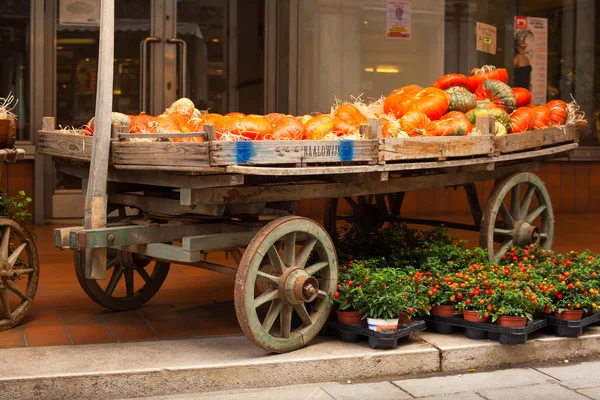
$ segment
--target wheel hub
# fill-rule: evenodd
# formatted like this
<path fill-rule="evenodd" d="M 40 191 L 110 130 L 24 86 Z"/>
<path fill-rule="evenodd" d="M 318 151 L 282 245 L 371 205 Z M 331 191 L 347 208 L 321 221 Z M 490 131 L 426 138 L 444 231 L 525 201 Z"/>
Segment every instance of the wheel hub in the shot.
<path fill-rule="evenodd" d="M 280 278 L 279 289 L 280 298 L 284 303 L 292 305 L 298 305 L 307 302 L 311 302 L 317 297 L 319 288 L 319 282 L 315 278 L 311 276 L 303 269 L 298 267 L 292 266 L 286 270 Z"/>
<path fill-rule="evenodd" d="M 130 268 L 134 269 L 143 268 L 149 264 L 149 260 L 143 258 L 136 254 L 125 251 L 118 251 L 116 258 L 119 265 L 125 268 Z"/>
<path fill-rule="evenodd" d="M 526 221 L 518 221 L 515 225 L 513 240 L 513 242 L 520 246 L 532 244 L 538 242 L 540 237 L 540 232 L 539 228 L 533 225 Z"/>
<path fill-rule="evenodd" d="M 7 260 L 3 260 L 1 261 L 0 262 L 0 288 L 5 288 L 8 284 L 9 283 L 5 281 L 7 280 L 15 280 L 17 276 L 16 270 L 15 272 L 14 269 Z"/>

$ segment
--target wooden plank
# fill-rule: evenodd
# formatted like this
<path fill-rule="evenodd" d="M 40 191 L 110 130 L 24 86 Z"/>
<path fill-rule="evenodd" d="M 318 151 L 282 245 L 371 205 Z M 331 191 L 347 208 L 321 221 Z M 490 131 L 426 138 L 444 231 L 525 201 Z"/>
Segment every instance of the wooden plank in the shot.
<path fill-rule="evenodd" d="M 182 249 L 186 251 L 206 251 L 204 252 L 217 251 L 242 247 L 246 247 L 254 237 L 258 233 L 259 229 L 245 231 L 245 228 L 244 231 L 211 234 L 183 237 L 182 242 Z"/>
<path fill-rule="evenodd" d="M 234 141 L 226 142 L 214 141 L 210 143 L 211 161 L 211 166 L 250 165 L 304 164 L 312 163 L 340 163 L 363 162 L 378 162 L 378 140 L 341 140 L 325 141 L 297 140 L 295 141 Z"/>
<path fill-rule="evenodd" d="M 600 211 L 600 163 L 591 163 L 590 184 L 590 209 L 592 212 L 596 212 Z"/>
<path fill-rule="evenodd" d="M 574 125 L 570 125 L 563 128 L 556 128 L 556 127 L 539 130 L 523 132 L 522 133 L 505 135 L 506 136 L 495 137 L 495 147 L 497 152 L 502 153 L 509 153 L 556 144 L 568 142 L 577 142 L 577 133 Z"/>
<path fill-rule="evenodd" d="M 286 201 L 322 198 L 343 197 L 349 197 L 361 195 L 391 193 L 404 191 L 428 189 L 443 186 L 450 186 L 502 177 L 513 172 L 529 171 L 536 167 L 536 163 L 523 163 L 501 166 L 492 171 L 481 171 L 465 172 L 458 174 L 452 171 L 442 174 L 390 179 L 386 181 L 351 183 L 318 183 L 308 182 L 303 184 L 285 185 L 267 185 L 245 186 L 230 188 L 212 188 L 194 196 L 191 202 L 195 205 L 222 204 L 238 204 L 277 201 Z"/>
<path fill-rule="evenodd" d="M 88 136 L 47 131 L 38 131 L 37 152 L 41 154 L 70 159 L 90 162 L 92 153 L 93 136 Z"/>
<path fill-rule="evenodd" d="M 401 138 L 381 139 L 380 146 L 381 158 L 385 161 L 398 161 L 422 159 L 431 159 L 444 160 L 448 158 L 469 157 L 479 155 L 486 155 L 494 153 L 494 141 L 492 136 L 463 136 L 461 137 L 433 137 L 411 138 Z"/>
<path fill-rule="evenodd" d="M 113 161 L 115 165 L 168 166 L 209 167 L 209 143 L 181 142 L 114 142 L 113 144 Z"/>

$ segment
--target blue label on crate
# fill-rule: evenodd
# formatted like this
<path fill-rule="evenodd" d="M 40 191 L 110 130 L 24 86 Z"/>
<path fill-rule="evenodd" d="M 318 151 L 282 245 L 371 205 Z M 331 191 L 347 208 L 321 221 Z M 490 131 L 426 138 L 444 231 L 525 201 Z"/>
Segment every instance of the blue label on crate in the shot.
<path fill-rule="evenodd" d="M 251 160 L 255 153 L 253 143 L 250 141 L 236 141 L 236 164 L 242 164 L 246 163 Z"/>
<path fill-rule="evenodd" d="M 340 142 L 340 146 L 339 151 L 340 161 L 344 162 L 348 161 L 352 161 L 354 157 L 354 141 L 352 140 L 341 140 Z"/>

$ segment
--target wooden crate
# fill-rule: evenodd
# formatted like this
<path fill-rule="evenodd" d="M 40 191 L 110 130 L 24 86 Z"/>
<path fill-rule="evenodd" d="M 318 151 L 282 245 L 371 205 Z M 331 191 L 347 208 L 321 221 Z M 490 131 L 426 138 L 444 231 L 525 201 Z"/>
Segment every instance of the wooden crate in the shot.
<path fill-rule="evenodd" d="M 253 141 L 211 142 L 210 149 L 211 166 L 250 165 L 283 165 L 287 164 L 296 165 L 325 164 L 339 163 L 346 164 L 365 163 L 376 164 L 378 160 L 378 140 L 345 140 L 317 141 L 303 140 L 301 141 Z"/>
<path fill-rule="evenodd" d="M 115 165 L 137 165 L 152 166 L 175 167 L 209 167 L 209 143 L 181 142 L 167 142 L 113 141 L 112 146 L 112 160 Z"/>
<path fill-rule="evenodd" d="M 511 153 L 516 152 L 559 144 L 578 141 L 578 137 L 575 125 L 571 124 L 561 128 L 553 127 L 540 130 L 529 131 L 516 134 L 511 134 L 494 138 L 496 152 L 499 154 Z"/>
<path fill-rule="evenodd" d="M 56 131 L 46 131 L 42 130 L 38 131 L 37 146 L 37 152 L 41 154 L 68 159 L 88 162 L 91 161 L 93 137 L 75 134 L 60 133 Z"/>
<path fill-rule="evenodd" d="M 494 154 L 494 138 L 488 134 L 483 136 L 427 137 L 393 138 L 385 139 L 381 139 L 380 144 L 380 159 L 385 162 L 419 160 L 431 159 L 438 160 L 445 160 L 451 158 L 457 158 L 475 156 L 485 156 Z"/>

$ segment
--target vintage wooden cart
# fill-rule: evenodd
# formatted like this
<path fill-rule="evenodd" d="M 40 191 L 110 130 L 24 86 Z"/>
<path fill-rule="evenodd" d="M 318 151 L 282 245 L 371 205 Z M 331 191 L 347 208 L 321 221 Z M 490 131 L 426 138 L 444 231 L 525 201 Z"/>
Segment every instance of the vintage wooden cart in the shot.
<path fill-rule="evenodd" d="M 400 214 L 404 192 L 437 187 L 465 187 L 474 220 L 473 225 L 446 223 L 450 227 L 480 231 L 481 245 L 489 250 L 491 259 L 498 258 L 509 246 L 540 242 L 546 249 L 551 246 L 554 228 L 552 205 L 544 184 L 534 173 L 540 159 L 564 153 L 577 147 L 576 127 L 552 128 L 503 137 L 493 137 L 489 118 L 477 121 L 483 136 L 397 139 L 379 139 L 380 123 L 374 119 L 361 128 L 371 139 L 360 141 L 307 141 L 221 142 L 211 139 L 213 128 L 205 125 L 205 133 L 181 135 L 205 135 L 206 143 L 176 143 L 168 141 L 135 141 L 143 136 L 114 131 L 106 177 L 108 183 L 106 208 L 95 212 L 117 213 L 104 228 L 71 227 L 55 231 L 55 246 L 75 250 L 75 269 L 80 283 L 88 295 L 102 306 L 120 311 L 139 307 L 156 293 L 167 276 L 171 262 L 193 266 L 235 276 L 235 308 L 241 328 L 254 343 L 270 351 L 283 352 L 297 349 L 315 337 L 329 315 L 329 299 L 337 286 L 337 261 L 335 247 L 328 233 L 344 222 L 354 229 L 377 229 L 387 222 L 407 222 L 436 225 L 443 222 L 401 218 Z M 53 131 L 52 118 L 45 118 L 45 129 L 38 134 L 38 152 L 53 156 L 58 171 L 88 180 L 95 150 L 91 137 Z M 294 215 L 298 200 L 330 198 L 324 228 L 315 221 Z M 473 183 L 491 179 L 498 182 L 483 208 Z M 225 251 L 238 263 L 237 269 L 206 260 L 208 252 Z M 107 259 L 95 265 L 93 251 L 107 250 Z M 348 202 L 351 212 L 341 216 L 341 201 Z M 139 211 L 133 216 L 125 212 L 127 206 Z M 292 314 L 297 314 L 298 323 L 293 323 Z M 162 135 L 151 136 L 165 140 Z"/>
<path fill-rule="evenodd" d="M 543 183 L 533 174 L 540 159 L 577 148 L 575 128 L 570 126 L 495 138 L 493 120 L 484 117 L 477 122 L 481 136 L 393 139 L 381 139 L 381 121 L 375 119 L 360 128 L 368 140 L 300 141 L 215 141 L 214 126 L 204 125 L 205 132 L 188 134 L 148 135 L 156 141 L 143 142 L 148 137 L 111 131 L 114 12 L 112 0 L 101 3 L 101 17 L 97 104 L 94 138 L 55 131 L 53 118 L 46 118 L 38 137 L 38 153 L 54 156 L 59 172 L 81 177 L 86 183 L 85 226 L 55 230 L 55 246 L 75 250 L 75 271 L 84 290 L 97 303 L 115 310 L 135 309 L 150 299 L 164 282 L 171 262 L 193 266 L 235 276 L 235 309 L 241 328 L 251 341 L 272 352 L 285 352 L 300 348 L 315 337 L 330 314 L 329 300 L 337 286 L 337 261 L 335 247 L 326 229 L 316 222 L 294 214 L 298 200 L 321 198 L 347 200 L 354 212 L 353 216 L 337 216 L 339 200 L 332 200 L 326 226 L 334 230 L 340 220 L 373 229 L 388 221 L 399 221 L 403 192 L 441 186 L 463 186 L 467 189 L 475 223 L 471 228 L 481 230 L 482 245 L 495 257 L 511 245 L 538 241 L 549 248 L 553 237 L 554 221 L 551 203 Z M 472 185 L 480 180 L 499 180 L 483 211 Z M 205 254 L 225 250 L 239 264 L 236 268 L 209 262 Z M 168 139 L 202 135 L 205 143 L 173 142 Z M 136 208 L 139 214 L 129 217 L 126 207 Z M 112 211 L 119 212 L 114 221 L 107 217 Z"/>
<path fill-rule="evenodd" d="M 39 276 L 39 265 L 37 251 L 32 237 L 21 223 L 11 218 L 4 216 L 0 216 L 0 230 L 2 238 L 0 242 L 0 302 L 2 313 L 0 317 L 0 331 L 9 329 L 16 325 L 25 317 L 35 295 L 37 288 Z M 15 162 L 24 158 L 25 153 L 22 149 L 0 149 L 0 174 L 1 176 L 5 162 Z"/>

